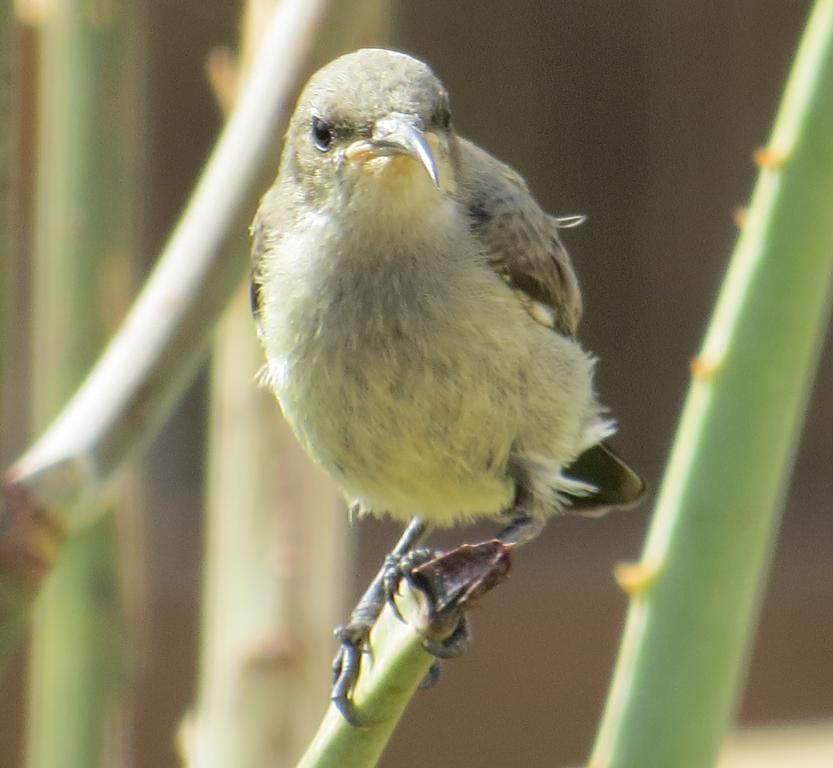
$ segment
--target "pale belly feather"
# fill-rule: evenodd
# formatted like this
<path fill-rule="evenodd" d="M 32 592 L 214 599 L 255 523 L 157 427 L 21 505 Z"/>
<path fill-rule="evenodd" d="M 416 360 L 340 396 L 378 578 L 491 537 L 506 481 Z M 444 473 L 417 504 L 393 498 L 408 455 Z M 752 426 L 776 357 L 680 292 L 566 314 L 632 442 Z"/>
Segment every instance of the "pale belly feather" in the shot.
<path fill-rule="evenodd" d="M 302 263 L 293 256 L 273 261 L 265 338 L 269 361 L 267 377 L 298 437 L 310 454 L 334 477 L 347 497 L 372 512 L 404 519 L 420 514 L 443 526 L 484 515 L 495 515 L 510 507 L 516 489 L 507 469 L 512 452 L 527 447 L 534 454 L 551 458 L 556 475 L 562 461 L 575 455 L 585 414 L 559 401 L 558 389 L 588 390 L 592 363 L 573 342 L 559 352 L 553 347 L 554 333 L 534 323 L 510 290 L 504 288 L 485 264 L 472 269 L 476 254 L 459 260 L 459 269 L 446 261 L 441 282 L 423 253 L 362 254 L 363 269 L 323 269 L 312 260 Z M 464 245 L 451 243 L 448 252 L 459 253 Z M 564 359 L 564 351 L 575 356 L 576 365 Z"/>

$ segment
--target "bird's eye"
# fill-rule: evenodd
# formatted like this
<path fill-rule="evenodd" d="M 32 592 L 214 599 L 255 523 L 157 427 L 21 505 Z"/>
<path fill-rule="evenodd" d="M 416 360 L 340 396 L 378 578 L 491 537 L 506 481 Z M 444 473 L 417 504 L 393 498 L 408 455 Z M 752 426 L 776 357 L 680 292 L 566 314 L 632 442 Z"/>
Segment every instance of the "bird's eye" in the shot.
<path fill-rule="evenodd" d="M 312 118 L 311 130 L 313 145 L 320 151 L 325 152 L 329 150 L 331 146 L 333 138 L 333 133 L 331 124 L 325 120 L 317 116 Z"/>
<path fill-rule="evenodd" d="M 447 105 L 442 101 L 435 109 L 432 118 L 432 122 L 442 128 L 447 129 L 449 128 L 451 119 L 450 111 Z"/>

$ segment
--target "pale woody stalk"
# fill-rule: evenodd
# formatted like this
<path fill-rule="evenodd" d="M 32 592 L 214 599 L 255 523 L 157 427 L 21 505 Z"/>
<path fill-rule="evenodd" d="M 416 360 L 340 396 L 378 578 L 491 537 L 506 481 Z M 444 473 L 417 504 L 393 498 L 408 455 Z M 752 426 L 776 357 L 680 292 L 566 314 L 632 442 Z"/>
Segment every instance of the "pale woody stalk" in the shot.
<path fill-rule="evenodd" d="M 336 650 L 331 628 L 345 620 L 350 595 L 344 575 L 354 554 L 345 507 L 329 478 L 309 462 L 282 417 L 273 397 L 256 385 L 256 373 L 263 363 L 263 354 L 254 329 L 246 280 L 221 321 L 214 347 L 208 477 L 207 529 L 201 673 L 197 706 L 183 724 L 181 743 L 186 763 L 192 768 L 255 768 L 293 766 L 312 735 L 329 692 L 331 660 Z M 308 70 L 334 55 L 361 45 L 379 43 L 386 14 L 382 0 L 365 0 L 335 5 L 326 13 Z M 257 23 L 286 1 L 254 0 L 246 4 L 239 66 L 223 55 L 223 71 L 214 68 L 219 97 L 233 95 L 254 58 L 263 25 Z M 278 151 L 264 164 L 265 176 L 276 171 Z M 241 222 L 239 243 L 242 252 L 249 252 Z"/>

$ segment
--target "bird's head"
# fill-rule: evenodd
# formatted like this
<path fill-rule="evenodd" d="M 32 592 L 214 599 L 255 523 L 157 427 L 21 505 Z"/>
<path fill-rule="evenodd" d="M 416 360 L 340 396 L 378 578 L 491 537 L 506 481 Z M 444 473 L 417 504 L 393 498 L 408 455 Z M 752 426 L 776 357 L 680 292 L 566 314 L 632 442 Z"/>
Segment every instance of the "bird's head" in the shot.
<path fill-rule="evenodd" d="M 307 202 L 317 208 L 368 206 L 382 213 L 400 210 L 408 215 L 419 214 L 427 206 L 436 205 L 454 190 L 455 138 L 452 130 L 448 96 L 443 86 L 427 65 L 402 53 L 379 49 L 363 49 L 336 59 L 313 75 L 301 94 L 287 136 L 280 174 L 290 174 Z"/>

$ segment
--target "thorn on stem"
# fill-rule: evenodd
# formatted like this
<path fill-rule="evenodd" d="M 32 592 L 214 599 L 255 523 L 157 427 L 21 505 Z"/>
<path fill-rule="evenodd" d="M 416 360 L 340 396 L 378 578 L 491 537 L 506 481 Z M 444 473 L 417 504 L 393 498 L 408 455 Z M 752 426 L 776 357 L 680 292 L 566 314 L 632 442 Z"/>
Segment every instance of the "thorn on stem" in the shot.
<path fill-rule="evenodd" d="M 787 151 L 781 148 L 775 147 L 763 147 L 755 150 L 753 154 L 753 160 L 758 167 L 765 170 L 777 170 L 783 167 L 789 155 Z"/>
<path fill-rule="evenodd" d="M 239 70 L 237 57 L 228 46 L 216 46 L 210 51 L 206 61 L 206 72 L 210 86 L 219 106 L 226 115 L 230 113 L 238 96 L 239 88 Z"/>
<path fill-rule="evenodd" d="M 619 587 L 631 598 L 641 597 L 653 586 L 660 571 L 660 567 L 656 564 L 636 563 L 618 563 L 614 569 L 614 578 Z"/>
<path fill-rule="evenodd" d="M 710 381 L 718 371 L 722 365 L 722 360 L 712 358 L 705 356 L 696 356 L 691 359 L 690 366 L 692 376 L 696 379 L 702 381 Z"/>

